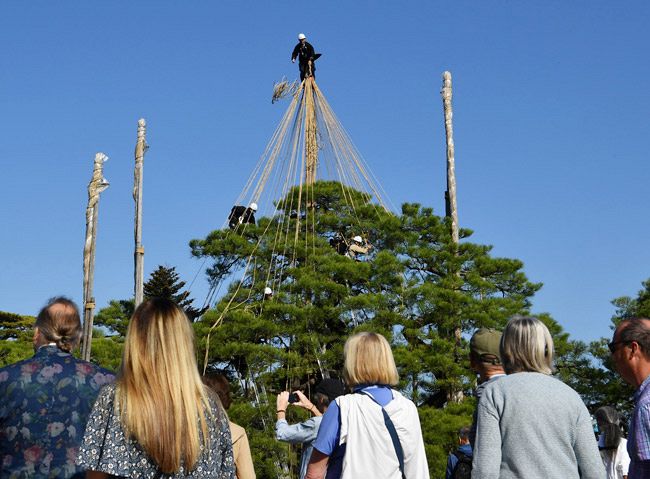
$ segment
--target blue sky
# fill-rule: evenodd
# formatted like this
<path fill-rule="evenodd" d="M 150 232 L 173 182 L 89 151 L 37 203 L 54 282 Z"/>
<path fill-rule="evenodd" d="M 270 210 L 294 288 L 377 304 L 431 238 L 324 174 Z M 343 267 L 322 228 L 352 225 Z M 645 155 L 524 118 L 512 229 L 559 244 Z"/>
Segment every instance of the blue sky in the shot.
<path fill-rule="evenodd" d="M 172 265 L 189 284 L 201 265 L 189 255 L 188 241 L 220 227 L 289 103 L 271 104 L 272 84 L 284 75 L 295 79 L 298 69 L 288 60 L 298 32 L 304 32 L 320 53 L 317 83 L 393 203 L 420 202 L 444 213 L 445 165 L 444 129 L 439 91 L 442 71 L 451 70 L 454 82 L 454 122 L 460 223 L 475 231 L 473 241 L 494 245 L 494 255 L 523 259 L 528 278 L 545 284 L 534 300 L 534 312 L 550 312 L 575 338 L 587 340 L 610 334 L 611 298 L 635 293 L 649 276 L 648 161 L 650 66 L 648 59 L 650 5 L 646 2 L 557 1 L 447 2 L 119 2 L 5 2 L 0 3 L 0 212 L 0 310 L 33 315 L 49 296 L 64 293 L 81 303 L 86 194 L 95 152 L 104 151 L 110 158 L 104 170 L 112 186 L 102 194 L 97 247 L 95 293 L 98 306 L 132 295 L 133 233 L 132 169 L 137 119 L 147 118 L 150 149 L 145 159 L 144 216 L 145 274 L 161 264 Z M 201 272 L 193 287 L 193 296 L 202 303 L 208 288 Z"/>

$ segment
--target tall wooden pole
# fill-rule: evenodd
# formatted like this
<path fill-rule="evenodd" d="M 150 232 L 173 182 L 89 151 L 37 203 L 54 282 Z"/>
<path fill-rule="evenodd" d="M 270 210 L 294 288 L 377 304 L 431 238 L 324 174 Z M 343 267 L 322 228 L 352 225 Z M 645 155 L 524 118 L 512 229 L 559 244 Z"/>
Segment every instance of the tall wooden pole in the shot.
<path fill-rule="evenodd" d="M 459 228 L 457 207 L 454 148 L 453 131 L 452 88 L 452 77 L 449 71 L 443 72 L 443 86 L 441 92 L 443 103 L 446 139 L 447 189 L 445 193 L 446 214 L 451 220 L 451 234 L 453 243 L 457 246 L 459 242 Z M 456 362 L 460 362 L 461 341 L 462 335 L 461 318 L 459 317 L 453 331 L 453 335 L 455 343 L 455 358 Z M 458 403 L 462 401 L 464 396 L 462 390 L 458 389 L 451 389 L 448 393 L 448 401 Z"/>
<path fill-rule="evenodd" d="M 306 186 L 313 186 L 316 179 L 318 160 L 318 151 L 317 130 L 316 111 L 314 99 L 313 77 L 310 77 L 305 80 L 304 92 L 305 98 L 305 110 L 306 114 L 305 123 L 305 155 L 306 159 L 305 182 Z"/>
<path fill-rule="evenodd" d="M 134 231 L 135 241 L 134 264 L 134 285 L 135 307 L 142 303 L 143 299 L 144 256 L 144 248 L 142 245 L 142 201 L 143 173 L 144 155 L 148 147 L 145 140 L 146 128 L 146 123 L 144 119 L 139 119 L 138 124 L 137 142 L 135 149 L 135 158 L 134 181 L 133 197 L 135 202 L 135 227 Z"/>
<path fill-rule="evenodd" d="M 450 71 L 443 72 L 443 87 L 441 92 L 443 103 L 445 123 L 446 141 L 447 175 L 447 190 L 445 194 L 446 206 L 446 215 L 450 217 L 452 222 L 452 230 L 451 232 L 454 243 L 458 244 L 459 240 L 458 214 L 457 210 L 456 189 L 454 154 L 453 126 L 452 119 L 453 119 L 452 100 L 452 80 Z"/>
<path fill-rule="evenodd" d="M 108 181 L 103 177 L 103 163 L 108 160 L 107 156 L 102 153 L 96 153 L 94 161 L 94 165 L 92 178 L 88 185 L 88 203 L 86 213 L 86 237 L 84 247 L 83 270 L 84 275 L 83 286 L 84 315 L 82 345 L 82 359 L 90 361 L 95 301 L 93 294 L 96 237 L 97 231 L 100 193 L 106 189 L 109 185 Z"/>

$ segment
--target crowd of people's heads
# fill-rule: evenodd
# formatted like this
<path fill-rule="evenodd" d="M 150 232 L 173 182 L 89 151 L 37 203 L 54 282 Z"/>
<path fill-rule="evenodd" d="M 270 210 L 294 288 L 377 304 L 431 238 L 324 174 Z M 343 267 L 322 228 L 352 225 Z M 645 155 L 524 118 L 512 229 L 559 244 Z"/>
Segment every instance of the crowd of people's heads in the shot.
<path fill-rule="evenodd" d="M 108 404 L 123 437 L 135 443 L 155 469 L 166 475 L 200 468 L 210 441 L 223 441 L 225 417 L 221 412 L 232 404 L 230 382 L 224 374 L 211 371 L 201 375 L 197 363 L 193 328 L 182 309 L 171 300 L 154 298 L 139 304 L 130 320 L 124 343 L 122 362 L 114 384 L 102 391 L 95 405 Z M 548 327 L 536 317 L 516 316 L 510 319 L 501 331 L 485 327 L 476 330 L 469 341 L 469 364 L 478 375 L 477 398 L 479 402 L 472 425 L 461 428 L 458 433 L 459 443 L 465 453 L 476 442 L 477 450 L 472 460 L 479 475 L 495 457 L 500 457 L 500 469 L 513 467 L 508 436 L 494 446 L 495 430 L 516 426 L 516 447 L 538 440 L 541 432 L 528 432 L 525 419 L 531 413 L 536 415 L 535 425 L 546 414 L 550 423 L 562 416 L 568 401 L 577 413 L 576 422 L 553 428 L 553 443 L 563 444 L 561 435 L 576 438 L 573 447 L 584 448 L 570 456 L 559 446 L 545 445 L 557 464 L 544 466 L 556 472 L 563 466 L 565 477 L 574 477 L 568 457 L 577 457 L 576 470 L 598 471 L 589 458 L 598 452 L 584 404 L 554 377 L 554 342 Z M 322 418 L 330 435 L 345 426 L 349 455 L 364 450 L 353 433 L 354 429 L 341 414 L 366 422 L 364 428 L 389 428 L 386 416 L 358 415 L 353 411 L 395 404 L 410 408 L 391 392 L 400 380 L 390 344 L 382 334 L 365 331 L 350 336 L 344 344 L 342 376 L 350 394 L 344 398 L 344 384 L 338 379 L 323 378 L 307 391 L 295 391 L 296 399 L 291 400 L 289 391 L 278 396 L 278 427 L 283 426 L 284 441 L 293 427 L 286 423 L 285 415 L 288 404 L 304 407 L 314 418 L 295 426 L 303 433 L 311 427 L 313 433 L 306 450 L 314 452 L 314 459 L 305 458 L 301 477 L 317 477 L 331 454 L 340 460 L 340 454 L 330 450 L 324 452 L 318 429 Z M 82 327 L 78 308 L 70 299 L 58 297 L 50 300 L 39 312 L 34 325 L 34 366 L 29 370 L 36 374 L 39 368 L 47 374 L 76 374 L 80 395 L 93 399 L 98 393 L 108 372 L 92 367 L 68 354 L 47 354 L 71 353 L 80 342 Z M 630 319 L 619 322 L 608 346 L 616 369 L 627 382 L 641 388 L 650 378 L 650 319 Z M 620 446 L 624 442 L 622 417 L 614 407 L 605 404 L 593 413 L 599 435 L 599 445 L 605 467 L 620 467 Z M 115 446 L 124 448 L 119 433 L 93 430 L 98 415 L 105 419 L 106 411 L 90 411 L 91 401 L 84 416 L 90 415 L 84 444 L 93 445 L 93 434 L 114 434 Z M 413 464 L 423 464 L 418 440 L 404 448 L 394 446 L 398 457 L 413 455 Z M 79 465 L 92 464 L 100 471 L 107 464 L 85 457 L 82 446 Z M 48 394 L 56 394 L 54 386 L 39 378 Z M 383 457 L 373 459 L 384 467 L 391 462 Z M 223 447 L 217 454 L 225 457 L 233 451 Z M 10 365 L 0 377 L 16 374 Z M 380 433 L 366 441 L 388 440 Z M 221 465 L 226 470 L 236 467 L 224 460 Z M 238 426 L 230 423 L 233 439 Z M 450 458 L 450 464 L 459 462 L 458 455 Z M 540 403 L 539 394 L 549 394 Z M 330 463 L 330 470 L 342 466 Z M 519 409 L 537 405 L 535 410 Z M 399 465 L 404 475 L 404 460 Z M 29 419 L 30 410 L 22 414 Z M 88 378 L 78 375 L 87 371 Z M 25 467 L 35 467 L 27 461 Z"/>

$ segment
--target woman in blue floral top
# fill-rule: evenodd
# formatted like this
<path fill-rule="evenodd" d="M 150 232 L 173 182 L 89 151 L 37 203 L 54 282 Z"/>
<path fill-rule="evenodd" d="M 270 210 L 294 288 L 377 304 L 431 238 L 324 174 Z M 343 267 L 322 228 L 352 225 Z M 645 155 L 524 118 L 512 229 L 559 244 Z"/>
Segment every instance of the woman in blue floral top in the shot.
<path fill-rule="evenodd" d="M 34 337 L 35 355 L 31 358 L 0 369 L 0 478 L 60 478 L 83 477 L 83 470 L 75 466 L 75 460 L 89 413 L 101 386 L 113 381 L 114 375 L 108 371 L 72 356 L 71 352 L 79 343 L 81 332 L 81 323 L 77 307 L 73 302 L 65 298 L 53 298 L 39 313 L 35 324 Z"/>
<path fill-rule="evenodd" d="M 190 323 L 181 309 L 170 300 L 155 298 L 142 303 L 136 310 L 130 322 L 125 341 L 123 359 L 116 383 L 102 390 L 93 408 L 79 452 L 78 464 L 89 471 L 87 478 L 102 478 L 114 476 L 134 478 L 203 478 L 236 479 L 228 419 L 218 400 L 202 383 L 196 363 L 193 331 Z"/>

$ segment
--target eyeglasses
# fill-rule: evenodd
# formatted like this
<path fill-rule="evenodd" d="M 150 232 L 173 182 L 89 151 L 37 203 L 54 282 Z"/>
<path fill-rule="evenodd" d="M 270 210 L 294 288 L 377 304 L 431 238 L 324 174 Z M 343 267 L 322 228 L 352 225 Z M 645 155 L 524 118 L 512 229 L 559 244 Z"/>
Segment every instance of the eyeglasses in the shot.
<path fill-rule="evenodd" d="M 620 344 L 628 344 L 631 342 L 629 341 L 613 341 L 608 343 L 608 347 L 610 351 L 611 354 L 614 354 L 617 350 L 618 348 L 616 347 Z"/>

